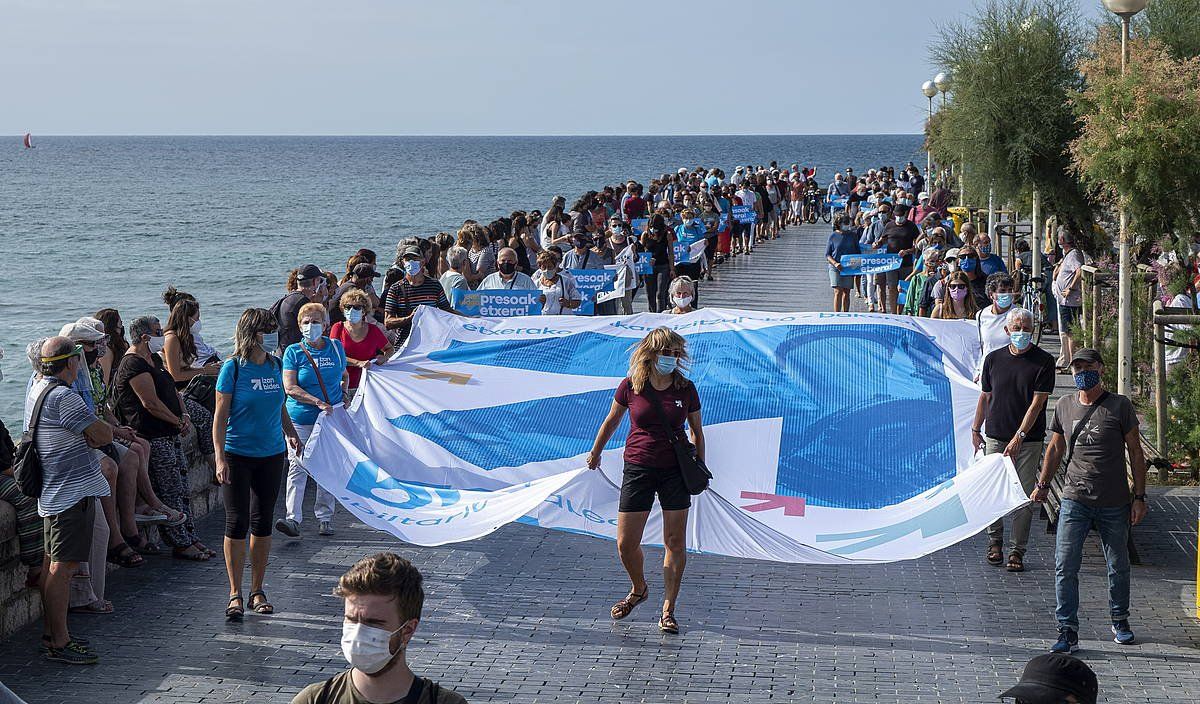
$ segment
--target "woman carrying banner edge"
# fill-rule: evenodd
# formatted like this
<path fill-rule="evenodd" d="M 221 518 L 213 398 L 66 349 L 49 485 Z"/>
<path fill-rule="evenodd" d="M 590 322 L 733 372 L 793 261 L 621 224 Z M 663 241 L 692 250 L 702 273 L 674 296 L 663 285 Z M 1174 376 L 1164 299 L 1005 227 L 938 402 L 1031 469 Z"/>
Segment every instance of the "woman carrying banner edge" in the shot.
<path fill-rule="evenodd" d="M 668 328 L 660 327 L 650 332 L 635 349 L 631 357 L 628 376 L 618 386 L 609 412 L 599 429 L 587 462 L 589 469 L 599 469 L 602 451 L 628 410 L 630 417 L 630 430 L 625 444 L 623 473 L 617 527 L 618 554 L 631 580 L 631 592 L 611 608 L 613 620 L 625 619 L 639 603 L 647 600 L 649 591 L 644 574 L 644 559 L 641 543 L 656 493 L 662 510 L 664 557 L 664 601 L 658 628 L 666 633 L 679 633 L 674 613 L 686 560 L 686 527 L 691 498 L 662 417 L 681 435 L 685 419 L 699 459 L 703 461 L 705 450 L 700 401 L 696 388 L 682 373 L 689 359 L 684 338 Z"/>

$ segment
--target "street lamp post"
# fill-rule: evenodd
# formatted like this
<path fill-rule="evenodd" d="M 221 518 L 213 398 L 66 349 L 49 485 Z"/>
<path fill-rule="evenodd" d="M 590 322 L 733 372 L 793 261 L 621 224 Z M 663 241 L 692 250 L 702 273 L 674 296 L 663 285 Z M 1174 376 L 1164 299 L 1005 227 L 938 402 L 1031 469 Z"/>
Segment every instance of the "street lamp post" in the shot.
<path fill-rule="evenodd" d="M 931 153 L 928 143 L 929 126 L 932 116 L 932 101 L 938 90 L 933 81 L 925 81 L 922 86 L 922 91 L 928 100 L 928 106 L 926 130 L 927 136 L 927 166 L 925 171 L 927 179 L 931 179 L 932 164 Z"/>
<path fill-rule="evenodd" d="M 1119 194 L 1120 201 L 1119 216 L 1119 276 L 1118 347 L 1118 394 L 1129 395 L 1132 388 L 1132 271 L 1133 267 L 1131 234 L 1128 227 L 1128 218 L 1123 195 Z M 1128 42 L 1132 18 L 1147 6 L 1149 0 L 1103 0 L 1105 7 L 1121 18 L 1121 74 L 1125 75 L 1128 62 Z"/>
<path fill-rule="evenodd" d="M 936 88 L 941 94 L 941 106 L 944 110 L 946 103 L 946 94 L 952 86 L 952 75 L 948 72 L 940 72 L 934 77 L 933 82 Z M 960 163 L 958 175 L 959 179 L 960 201 L 959 205 L 965 205 L 965 194 L 963 184 L 963 177 L 962 172 L 965 168 L 965 163 Z"/>

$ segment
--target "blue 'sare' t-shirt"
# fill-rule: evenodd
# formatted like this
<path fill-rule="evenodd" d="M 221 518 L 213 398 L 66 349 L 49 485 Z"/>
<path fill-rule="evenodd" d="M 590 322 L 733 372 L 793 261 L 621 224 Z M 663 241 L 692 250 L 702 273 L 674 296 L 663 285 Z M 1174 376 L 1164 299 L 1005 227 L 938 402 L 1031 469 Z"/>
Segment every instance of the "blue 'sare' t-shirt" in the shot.
<path fill-rule="evenodd" d="M 280 413 L 285 396 L 280 365 L 270 357 L 261 365 L 235 358 L 226 359 L 221 368 L 216 383 L 216 391 L 232 396 L 224 446 L 225 451 L 247 457 L 267 457 L 283 453 L 286 449 Z"/>
<path fill-rule="evenodd" d="M 305 345 L 320 369 L 325 389 L 328 394 L 328 403 L 335 405 L 342 402 L 341 380 L 346 369 L 346 356 L 340 341 L 323 338 L 325 343 L 322 349 L 316 349 L 301 342 L 288 346 L 283 355 L 283 370 L 296 370 L 298 384 L 311 395 L 318 399 L 322 399 L 322 389 L 312 365 L 301 346 Z M 288 412 L 294 424 L 311 425 L 316 423 L 320 413 L 318 406 L 301 403 L 288 396 L 287 403 Z"/>

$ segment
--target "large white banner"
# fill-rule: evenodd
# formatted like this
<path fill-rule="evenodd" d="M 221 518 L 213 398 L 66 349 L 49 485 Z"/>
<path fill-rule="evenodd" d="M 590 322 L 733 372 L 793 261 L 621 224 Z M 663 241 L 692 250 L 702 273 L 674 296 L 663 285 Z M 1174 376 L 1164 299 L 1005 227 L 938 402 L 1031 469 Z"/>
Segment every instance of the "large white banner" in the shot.
<path fill-rule="evenodd" d="M 969 378 L 980 353 L 973 323 L 854 313 L 775 313 L 706 309 L 682 316 L 643 314 L 625 317 L 542 316 L 501 319 L 467 319 L 422 306 L 408 344 L 389 364 L 369 370 L 351 409 L 322 417 L 305 451 L 305 465 L 316 480 L 366 523 L 417 545 L 435 545 L 476 538 L 512 521 L 612 539 L 615 532 L 626 420 L 605 449 L 600 471 L 584 470 L 584 460 L 627 367 L 630 349 L 651 329 L 665 324 L 686 337 L 703 410 L 708 464 L 715 474 L 711 489 L 693 499 L 687 538 L 690 551 L 800 563 L 886 562 L 923 556 L 974 534 L 1027 500 L 1010 462 L 999 455 L 974 458 L 969 433 L 979 389 Z M 646 544 L 661 543 L 661 518 L 656 508 L 646 531 Z"/>

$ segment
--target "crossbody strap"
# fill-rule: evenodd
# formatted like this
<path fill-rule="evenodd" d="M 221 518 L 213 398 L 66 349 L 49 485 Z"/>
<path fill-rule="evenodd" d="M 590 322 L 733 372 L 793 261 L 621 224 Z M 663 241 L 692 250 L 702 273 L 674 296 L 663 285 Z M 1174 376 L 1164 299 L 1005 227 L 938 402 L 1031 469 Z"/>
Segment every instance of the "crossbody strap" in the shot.
<path fill-rule="evenodd" d="M 308 350 L 304 342 L 302 340 L 300 347 L 312 365 L 318 381 L 324 400 L 327 404 L 332 405 L 320 371 L 314 358 Z M 330 340 L 329 344 L 332 345 L 334 341 Z"/>
<path fill-rule="evenodd" d="M 1082 430 L 1086 425 L 1095 411 L 1110 394 L 1106 391 L 1093 403 L 1092 403 L 1081 419 L 1076 425 L 1069 440 L 1068 450 L 1064 464 L 1064 468 L 1069 465 L 1074 452 L 1076 442 Z"/>
<path fill-rule="evenodd" d="M 667 432 L 668 439 L 673 443 L 677 440 L 675 428 L 669 423 L 661 404 L 661 399 L 648 378 L 642 394 L 651 402 L 659 421 Z"/>
<path fill-rule="evenodd" d="M 53 379 L 43 391 L 39 395 L 36 402 L 31 416 L 29 430 L 32 442 L 36 442 L 36 435 L 37 429 L 45 402 L 49 395 L 60 383 L 57 379 Z"/>

